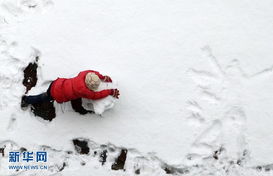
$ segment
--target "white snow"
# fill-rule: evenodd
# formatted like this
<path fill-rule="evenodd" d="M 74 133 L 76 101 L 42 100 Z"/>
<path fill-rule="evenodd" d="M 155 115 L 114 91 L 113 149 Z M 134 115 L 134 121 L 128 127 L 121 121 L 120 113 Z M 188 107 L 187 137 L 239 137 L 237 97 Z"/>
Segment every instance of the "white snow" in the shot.
<path fill-rule="evenodd" d="M 209 1 L 205 0 L 115 0 L 104 0 L 83 1 L 75 0 L 0 0 L 0 135 L 0 148 L 6 146 L 4 158 L 0 155 L 0 175 L 11 175 L 16 172 L 8 169 L 8 152 L 24 147 L 31 151 L 36 151 L 46 145 L 52 170 L 44 172 L 45 175 L 82 175 L 135 175 L 135 170 L 140 168 L 140 175 L 165 175 L 164 165 L 173 166 L 178 174 L 198 175 L 273 175 L 273 135 L 272 130 L 273 116 L 273 71 L 272 48 L 273 34 L 272 11 L 273 1 L 269 0 L 238 0 Z M 33 115 L 29 109 L 23 112 L 20 108 L 20 99 L 26 89 L 22 86 L 23 70 L 36 56 L 40 57 L 38 71 L 38 83 L 28 94 L 37 94 L 46 90 L 50 81 L 60 77 L 73 77 L 83 70 L 92 69 L 111 77 L 120 91 L 120 100 L 109 97 L 93 104 L 97 114 L 80 115 L 72 110 L 70 103 L 59 104 L 55 103 L 57 117 L 49 122 Z M 68 155 L 65 151 L 74 151 L 72 140 L 76 138 L 88 139 L 91 150 L 102 150 L 101 145 L 114 145 L 116 151 L 110 154 L 105 165 L 101 166 L 97 156 L 76 154 Z M 112 171 L 111 166 L 121 148 L 128 148 L 128 156 L 124 171 Z M 37 170 L 21 171 L 18 175 L 35 175 Z M 62 171 L 58 171 L 64 162 L 69 163 Z M 87 162 L 85 166 L 80 165 L 82 161 Z M 216 160 L 214 151 L 218 151 Z"/>

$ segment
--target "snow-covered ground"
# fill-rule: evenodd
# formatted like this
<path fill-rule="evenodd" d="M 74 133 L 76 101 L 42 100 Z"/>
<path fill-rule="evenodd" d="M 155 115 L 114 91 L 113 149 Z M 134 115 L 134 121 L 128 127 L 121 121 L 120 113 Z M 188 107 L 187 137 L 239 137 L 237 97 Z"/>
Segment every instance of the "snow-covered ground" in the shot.
<path fill-rule="evenodd" d="M 273 0 L 221 0 L 102 0 L 0 0 L 0 150 L 0 176 L 13 175 L 91 176 L 104 175 L 187 175 L 191 176 L 222 175 L 240 176 L 273 175 L 273 107 L 273 50 L 272 46 L 273 36 Z M 73 77 L 83 70 L 91 69 L 110 76 L 118 86 L 121 94 L 114 107 L 100 115 L 89 114 L 82 116 L 72 110 L 70 103 L 59 104 L 55 103 L 57 117 L 50 122 L 36 116 L 29 110 L 23 112 L 20 108 L 20 100 L 26 89 L 22 84 L 24 68 L 35 59 L 39 55 L 38 68 L 38 83 L 28 94 L 38 94 L 47 89 L 50 81 L 60 77 Z M 47 151 L 49 170 L 9 170 L 9 152 L 25 150 L 35 152 L 41 150 Z M 74 139 L 86 142 L 90 150 L 88 154 L 81 154 L 75 148 Z M 125 149 L 127 153 L 124 169 L 112 170 L 114 164 Z"/>

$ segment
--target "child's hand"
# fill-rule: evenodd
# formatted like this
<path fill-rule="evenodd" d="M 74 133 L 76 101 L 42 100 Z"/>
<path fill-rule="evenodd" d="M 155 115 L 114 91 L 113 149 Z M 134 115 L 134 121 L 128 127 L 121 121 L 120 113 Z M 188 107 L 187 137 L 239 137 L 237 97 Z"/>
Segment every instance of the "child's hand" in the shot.
<path fill-rule="evenodd" d="M 120 96 L 119 91 L 118 89 L 110 89 L 112 90 L 111 95 L 116 98 L 119 99 L 119 94 Z"/>
<path fill-rule="evenodd" d="M 103 81 L 106 82 L 112 82 L 112 79 L 108 76 L 107 75 L 105 76 L 104 77 Z"/>

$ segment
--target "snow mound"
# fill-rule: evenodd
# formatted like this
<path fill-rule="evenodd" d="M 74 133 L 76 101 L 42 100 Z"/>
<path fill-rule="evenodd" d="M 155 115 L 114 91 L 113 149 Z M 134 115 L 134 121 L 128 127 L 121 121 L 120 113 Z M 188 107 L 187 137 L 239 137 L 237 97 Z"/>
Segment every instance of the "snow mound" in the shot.
<path fill-rule="evenodd" d="M 102 99 L 96 100 L 92 100 L 83 98 L 83 107 L 88 110 L 93 110 L 96 114 L 100 115 L 105 111 L 109 109 L 113 108 L 114 104 L 115 104 L 117 99 L 112 96 L 107 96 L 107 97 Z M 100 91 L 106 89 L 116 89 L 117 87 L 117 83 L 113 82 L 114 83 L 110 83 L 102 82 L 99 87 L 97 91 Z"/>

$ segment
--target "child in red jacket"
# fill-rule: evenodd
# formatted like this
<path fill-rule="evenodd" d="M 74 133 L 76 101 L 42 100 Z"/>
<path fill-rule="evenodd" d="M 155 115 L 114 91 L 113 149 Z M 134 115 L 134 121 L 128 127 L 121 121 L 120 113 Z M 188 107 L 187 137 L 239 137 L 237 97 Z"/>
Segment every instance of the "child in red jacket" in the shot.
<path fill-rule="evenodd" d="M 72 100 L 76 100 L 80 98 L 85 98 L 95 100 L 103 98 L 109 95 L 111 95 L 116 98 L 119 98 L 119 89 L 108 89 L 100 91 L 96 91 L 100 85 L 101 81 L 108 82 L 113 82 L 109 76 L 102 76 L 99 72 L 88 70 L 79 73 L 77 77 L 71 78 L 59 78 L 52 82 L 46 92 L 38 95 L 30 96 L 22 96 L 21 107 L 24 108 L 31 104 L 41 103 L 47 101 L 51 101 L 55 100 L 59 103 L 67 102 Z"/>

